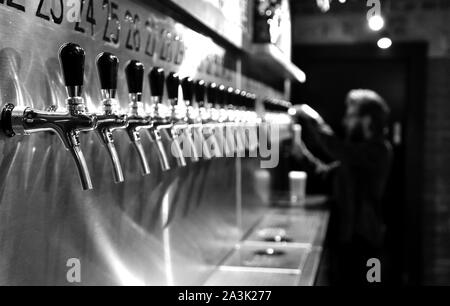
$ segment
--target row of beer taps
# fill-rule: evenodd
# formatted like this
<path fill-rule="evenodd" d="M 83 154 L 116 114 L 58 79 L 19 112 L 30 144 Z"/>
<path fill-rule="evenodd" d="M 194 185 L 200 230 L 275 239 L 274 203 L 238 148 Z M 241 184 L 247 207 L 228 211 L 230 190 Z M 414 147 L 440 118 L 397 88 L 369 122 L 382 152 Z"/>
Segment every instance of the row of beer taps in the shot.
<path fill-rule="evenodd" d="M 111 53 L 102 53 L 97 56 L 96 63 L 101 87 L 102 109 L 90 114 L 83 99 L 85 52 L 83 48 L 73 43 L 67 43 L 60 48 L 59 56 L 63 77 L 67 92 L 66 109 L 60 110 L 55 107 L 43 111 L 10 103 L 5 105 L 1 114 L 0 122 L 3 132 L 10 137 L 17 135 L 27 135 L 38 132 L 52 132 L 57 134 L 73 157 L 80 177 L 82 187 L 85 191 L 93 189 L 92 181 L 80 143 L 80 133 L 95 131 L 101 140 L 107 151 L 113 167 L 114 179 L 116 183 L 124 182 L 124 175 L 113 137 L 114 131 L 121 129 L 126 131 L 140 161 L 142 175 L 150 175 L 150 168 L 141 138 L 144 133 L 150 136 L 151 140 L 156 146 L 161 167 L 164 172 L 170 170 L 169 158 L 162 139 L 167 136 L 172 145 L 172 151 L 179 167 L 187 166 L 187 156 L 194 163 L 204 159 L 209 160 L 216 157 L 233 157 L 255 145 L 245 138 L 247 134 L 238 131 L 241 126 L 258 127 L 258 117 L 255 111 L 256 95 L 225 86 L 194 79 L 187 77 L 181 80 L 177 73 L 171 72 L 167 76 L 162 68 L 155 67 L 148 73 L 152 104 L 144 104 L 143 91 L 145 68 L 141 62 L 134 60 L 128 62 L 125 71 L 129 93 L 129 108 L 125 111 L 120 109 L 117 99 L 117 89 L 119 66 L 119 59 Z M 233 131 L 232 140 L 226 134 L 227 129 Z M 179 102 L 179 91 L 181 87 L 183 100 Z M 167 91 L 167 101 L 163 99 L 165 87 Z M 186 141 L 189 151 L 186 156 Z M 207 147 L 208 142 L 213 145 Z"/>

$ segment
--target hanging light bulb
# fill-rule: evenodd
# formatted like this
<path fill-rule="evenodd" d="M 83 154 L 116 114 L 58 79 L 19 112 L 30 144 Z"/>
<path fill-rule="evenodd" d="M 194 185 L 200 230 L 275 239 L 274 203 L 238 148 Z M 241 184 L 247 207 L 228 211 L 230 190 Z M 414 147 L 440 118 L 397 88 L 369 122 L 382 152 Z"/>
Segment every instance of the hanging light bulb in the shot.
<path fill-rule="evenodd" d="M 330 6 L 331 0 L 316 0 L 317 5 L 322 12 L 325 13 L 329 11 L 330 10 Z"/>
<path fill-rule="evenodd" d="M 369 28 L 374 31 L 379 31 L 384 28 L 385 23 L 384 18 L 380 15 L 375 15 L 371 17 L 368 22 Z"/>
<path fill-rule="evenodd" d="M 378 40 L 377 44 L 380 49 L 389 49 L 392 45 L 393 44 L 391 39 L 388 37 L 383 37 Z"/>

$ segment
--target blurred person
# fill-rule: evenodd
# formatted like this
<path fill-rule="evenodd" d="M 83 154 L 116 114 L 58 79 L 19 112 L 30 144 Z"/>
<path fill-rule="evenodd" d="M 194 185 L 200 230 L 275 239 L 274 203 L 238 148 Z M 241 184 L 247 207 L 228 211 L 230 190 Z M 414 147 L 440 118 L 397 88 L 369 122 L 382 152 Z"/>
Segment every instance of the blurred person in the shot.
<path fill-rule="evenodd" d="M 346 114 L 343 121 L 345 129 L 345 139 L 338 138 L 331 128 L 316 111 L 306 105 L 298 105 L 294 107 L 295 117 L 302 126 L 304 130 L 310 134 L 315 146 L 319 147 L 323 150 L 335 161 L 331 164 L 326 164 L 314 156 L 301 141 L 294 141 L 291 153 L 298 160 L 307 161 L 311 164 L 317 173 L 332 173 L 333 178 L 331 216 L 328 240 L 330 249 L 331 271 L 330 280 L 332 284 L 343 285 L 361 285 L 368 284 L 366 276 L 368 270 L 367 261 L 372 258 L 381 259 L 385 228 L 382 217 L 382 201 L 392 162 L 392 148 L 386 138 L 389 109 L 383 98 L 373 90 L 351 90 L 346 99 Z"/>

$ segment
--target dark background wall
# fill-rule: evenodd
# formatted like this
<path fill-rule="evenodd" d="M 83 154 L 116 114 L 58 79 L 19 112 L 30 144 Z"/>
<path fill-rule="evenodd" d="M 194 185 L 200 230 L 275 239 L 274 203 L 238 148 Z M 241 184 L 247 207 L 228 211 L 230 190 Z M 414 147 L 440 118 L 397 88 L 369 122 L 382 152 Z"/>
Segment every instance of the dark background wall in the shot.
<path fill-rule="evenodd" d="M 382 0 L 382 14 L 386 17 L 388 33 L 395 43 L 404 43 L 422 41 L 428 43 L 428 53 L 426 62 L 425 109 L 423 113 L 424 129 L 424 172 L 422 177 L 423 193 L 421 226 L 422 246 L 422 265 L 418 267 L 422 276 L 421 282 L 425 284 L 450 284 L 450 278 L 450 130 L 450 1 L 446 0 Z M 367 12 L 366 1 L 356 0 L 349 0 L 344 4 L 334 1 L 329 13 L 321 13 L 317 8 L 314 0 L 292 1 L 294 50 L 299 45 L 376 43 L 379 35 L 368 30 L 366 16 Z"/>

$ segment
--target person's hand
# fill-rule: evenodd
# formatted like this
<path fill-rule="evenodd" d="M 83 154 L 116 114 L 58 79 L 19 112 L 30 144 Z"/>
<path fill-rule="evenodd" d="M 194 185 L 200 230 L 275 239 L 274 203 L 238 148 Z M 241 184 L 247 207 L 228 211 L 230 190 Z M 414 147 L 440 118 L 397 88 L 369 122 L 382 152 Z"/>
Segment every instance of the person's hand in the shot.
<path fill-rule="evenodd" d="M 291 157 L 292 155 L 295 159 L 300 160 L 305 157 L 304 150 L 304 149 L 301 143 L 295 142 L 293 142 L 291 146 Z"/>
<path fill-rule="evenodd" d="M 308 105 L 304 104 L 301 105 L 297 106 L 296 107 L 296 113 L 301 119 L 314 122 L 318 125 L 322 125 L 326 123 L 325 122 L 318 112 L 316 111 Z"/>
<path fill-rule="evenodd" d="M 313 125 L 316 129 L 322 133 L 329 135 L 335 134 L 334 133 L 332 129 L 325 121 L 317 111 L 316 111 L 308 105 L 304 104 L 301 105 L 295 106 L 296 116 L 301 119 L 300 120 Z"/>
<path fill-rule="evenodd" d="M 340 162 L 332 162 L 334 163 L 326 164 L 321 162 L 316 164 L 316 174 L 321 176 L 324 177 L 325 177 L 331 173 L 334 169 L 338 168 L 341 164 Z"/>

